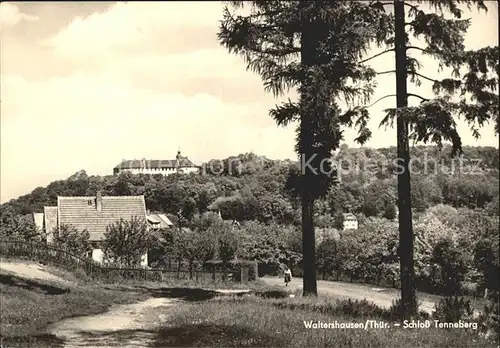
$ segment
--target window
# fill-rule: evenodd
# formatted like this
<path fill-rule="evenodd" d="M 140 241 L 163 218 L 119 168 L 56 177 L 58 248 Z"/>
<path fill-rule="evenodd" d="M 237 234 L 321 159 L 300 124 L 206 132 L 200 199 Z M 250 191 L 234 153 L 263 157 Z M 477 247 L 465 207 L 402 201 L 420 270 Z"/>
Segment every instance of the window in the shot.
<path fill-rule="evenodd" d="M 92 206 L 93 204 L 92 200 L 88 200 L 88 206 Z"/>

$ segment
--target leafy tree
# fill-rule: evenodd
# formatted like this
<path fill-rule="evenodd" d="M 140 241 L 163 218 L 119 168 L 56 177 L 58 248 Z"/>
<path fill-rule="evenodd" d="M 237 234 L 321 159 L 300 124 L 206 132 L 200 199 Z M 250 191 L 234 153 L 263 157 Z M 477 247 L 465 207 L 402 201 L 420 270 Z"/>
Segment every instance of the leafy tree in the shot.
<path fill-rule="evenodd" d="M 487 204 L 486 208 L 487 212 L 491 215 L 499 215 L 500 206 L 499 203 L 499 195 L 497 194 L 491 202 Z"/>
<path fill-rule="evenodd" d="M 442 192 L 437 182 L 433 176 L 414 175 L 411 179 L 412 189 L 412 204 L 414 209 L 419 212 L 423 212 L 424 211 L 431 206 L 433 206 L 442 202 Z"/>
<path fill-rule="evenodd" d="M 86 230 L 80 231 L 70 225 L 62 225 L 53 231 L 53 244 L 59 248 L 67 251 L 71 254 L 80 257 L 88 257 L 90 252 L 92 251 L 92 246 L 90 240 L 90 233 Z"/>
<path fill-rule="evenodd" d="M 341 267 L 339 257 L 340 256 L 337 250 L 337 246 L 338 242 L 334 239 L 326 239 L 319 244 L 317 250 L 317 261 L 318 271 L 323 275 L 323 279 L 326 279 L 327 276 L 334 276 Z"/>
<path fill-rule="evenodd" d="M 236 254 L 238 250 L 238 238 L 232 227 L 229 223 L 222 223 L 215 225 L 211 226 L 208 230 L 208 234 L 216 237 L 217 243 L 217 256 L 223 263 L 227 263 L 233 259 Z"/>
<path fill-rule="evenodd" d="M 325 194 L 334 177 L 330 159 L 332 150 L 338 148 L 342 135 L 340 129 L 341 122 L 351 124 L 356 116 L 364 116 L 352 111 L 342 115 L 335 99 L 343 96 L 350 100 L 357 97 L 369 97 L 371 89 L 370 80 L 374 77 L 373 70 L 353 64 L 366 49 L 374 36 L 380 36 L 383 30 L 377 33 L 371 23 L 359 21 L 360 14 L 378 23 L 377 9 L 367 13 L 364 6 L 357 3 L 332 2 L 268 1 L 251 1 L 250 14 L 246 16 L 233 14 L 226 6 L 219 34 L 220 41 L 230 51 L 244 56 L 249 68 L 261 75 L 266 90 L 278 96 L 294 86 L 298 88 L 300 102 L 286 102 L 269 112 L 280 126 L 299 120 L 296 149 L 302 159 L 300 175 L 296 177 L 295 186 L 301 198 L 304 260 L 304 295 L 317 295 L 315 261 L 315 243 L 313 213 L 314 201 Z M 364 120 L 360 118 L 360 134 L 357 140 L 363 143 L 369 135 L 366 131 Z M 233 8 L 244 6 L 242 2 L 232 1 Z"/>
<path fill-rule="evenodd" d="M 463 257 L 450 238 L 446 238 L 438 242 L 433 251 L 432 260 L 434 262 L 440 266 L 440 277 L 441 275 L 440 283 L 443 294 L 448 296 L 459 295 L 461 287 L 461 282 L 464 280 L 466 271 L 467 271 Z"/>
<path fill-rule="evenodd" d="M 478 269 L 481 275 L 481 279 L 480 284 L 481 288 L 490 290 L 498 295 L 500 288 L 500 283 L 498 275 L 500 274 L 499 259 L 498 235 L 496 240 L 488 239 L 484 239 L 477 242 L 474 247 L 474 260 L 476 268 Z"/>
<path fill-rule="evenodd" d="M 285 226 L 274 223 L 266 225 L 259 222 L 249 221 L 242 224 L 238 231 L 239 245 L 237 253 L 238 258 L 257 261 L 263 267 L 270 266 L 272 267 L 284 263 L 290 266 L 298 264 L 302 258 L 301 241 L 297 229 L 293 226 Z"/>
<path fill-rule="evenodd" d="M 389 180 L 377 180 L 370 184 L 365 188 L 364 193 L 363 205 L 361 208 L 361 212 L 368 217 L 373 216 L 379 216 L 383 214 L 388 208 L 391 204 L 392 206 L 396 203 L 395 194 L 395 188 Z"/>
<path fill-rule="evenodd" d="M 154 246 L 155 237 L 148 229 L 147 222 L 143 219 L 134 216 L 131 220 L 120 219 L 120 220 L 107 226 L 104 240 L 103 241 L 103 250 L 106 260 L 128 266 L 133 266 L 139 264 L 142 256 L 148 252 Z"/>
<path fill-rule="evenodd" d="M 0 235 L 4 238 L 22 240 L 28 241 L 39 240 L 41 236 L 41 231 L 38 231 L 33 218 L 32 214 L 20 215 L 16 213 L 15 209 L 10 206 L 2 205 L 0 211 Z"/>
<path fill-rule="evenodd" d="M 209 231 L 203 231 L 187 229 L 182 229 L 174 232 L 173 244 L 178 257 L 188 261 L 189 265 L 189 271 L 192 272 L 194 263 L 196 261 L 207 261 L 213 259 L 217 251 L 215 243 L 215 236 Z"/>
<path fill-rule="evenodd" d="M 162 268 L 168 265 L 169 270 L 170 269 L 172 260 L 176 259 L 176 253 L 178 250 L 175 244 L 175 236 L 178 231 L 177 229 L 169 228 L 161 229 L 157 232 L 158 236 L 158 242 L 150 250 L 148 254 L 148 261 L 153 268 Z"/>
<path fill-rule="evenodd" d="M 392 220 L 396 219 L 397 215 L 397 212 L 396 207 L 394 202 L 390 201 L 384 201 L 384 209 L 382 215 L 385 219 Z"/>

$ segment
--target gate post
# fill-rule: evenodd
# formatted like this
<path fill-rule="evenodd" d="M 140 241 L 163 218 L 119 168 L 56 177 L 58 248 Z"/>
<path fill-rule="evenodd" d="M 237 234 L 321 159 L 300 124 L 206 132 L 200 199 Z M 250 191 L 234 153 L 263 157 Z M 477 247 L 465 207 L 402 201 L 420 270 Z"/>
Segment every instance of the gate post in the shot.
<path fill-rule="evenodd" d="M 246 285 L 248 285 L 249 277 L 249 268 L 246 266 L 242 267 L 241 268 L 241 282 Z"/>

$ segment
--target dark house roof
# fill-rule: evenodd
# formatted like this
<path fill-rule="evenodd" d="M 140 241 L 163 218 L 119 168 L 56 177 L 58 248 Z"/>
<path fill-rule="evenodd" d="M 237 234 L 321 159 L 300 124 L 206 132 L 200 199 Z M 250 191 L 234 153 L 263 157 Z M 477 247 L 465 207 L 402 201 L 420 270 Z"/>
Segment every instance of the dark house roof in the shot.
<path fill-rule="evenodd" d="M 357 221 L 357 217 L 354 214 L 350 213 L 344 213 L 343 216 L 345 221 Z"/>
<path fill-rule="evenodd" d="M 58 197 L 58 227 L 64 224 L 71 225 L 78 230 L 87 230 L 90 234 L 90 241 L 99 241 L 103 239 L 107 226 L 120 220 L 120 219 L 129 220 L 133 217 L 141 218 L 146 220 L 146 209 L 144 196 L 98 196 Z M 99 199 L 101 203 L 99 207 L 98 203 Z"/>
<path fill-rule="evenodd" d="M 154 226 L 158 228 L 169 228 L 173 226 L 173 224 L 168 218 L 165 214 L 157 213 L 150 213 L 147 217 L 147 219 L 151 226 Z"/>

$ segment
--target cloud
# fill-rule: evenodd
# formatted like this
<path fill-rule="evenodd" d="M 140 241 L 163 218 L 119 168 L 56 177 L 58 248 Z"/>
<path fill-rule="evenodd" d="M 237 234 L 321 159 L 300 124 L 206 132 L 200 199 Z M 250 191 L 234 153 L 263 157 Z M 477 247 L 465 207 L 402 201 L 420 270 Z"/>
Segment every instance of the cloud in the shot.
<path fill-rule="evenodd" d="M 40 20 L 37 16 L 30 15 L 20 12 L 19 8 L 15 5 L 9 2 L 2 2 L 0 5 L 0 23 L 2 27 L 6 26 L 7 27 L 12 27 L 18 24 L 19 22 L 23 21 L 32 22 Z"/>
<path fill-rule="evenodd" d="M 179 145 L 184 154 L 196 162 L 252 151 L 270 158 L 294 158 L 295 127 L 277 128 L 267 111 L 279 102 L 263 90 L 259 75 L 247 71 L 243 58 L 229 54 L 217 41 L 218 22 L 222 15 L 221 4 L 217 2 L 146 2 L 116 3 L 104 11 L 85 16 L 64 16 L 62 10 L 47 22 L 45 14 L 30 11 L 43 18 L 32 28 L 35 32 L 46 25 L 51 36 L 40 42 L 41 35 L 30 34 L 19 26 L 3 33 L 2 41 L 8 49 L 2 49 L 1 102 L 1 201 L 26 192 L 37 186 L 66 177 L 83 168 L 93 174 L 109 174 L 120 159 L 149 158 L 169 159 L 173 157 Z M 394 106 L 394 100 L 385 99 L 372 108 L 371 130 L 375 133 L 368 146 L 395 146 L 395 132 L 377 130 L 383 108 Z M 26 19 L 14 5 L 2 3 L 2 23 L 16 23 Z M 394 92 L 393 76 L 383 75 L 373 100 Z M 392 58 L 383 57 L 376 67 L 380 71 L 389 70 L 393 64 Z M 488 129 L 483 132 L 483 143 L 497 142 Z M 351 146 L 356 134 L 352 129 L 345 133 L 345 141 Z M 4 20 L 4 13 L 16 13 L 8 20 Z M 427 96 L 429 91 L 415 90 Z M 463 143 L 472 143 L 469 136 Z"/>
<path fill-rule="evenodd" d="M 242 57 L 230 54 L 220 45 L 217 38 L 218 22 L 222 15 L 222 5 L 218 2 L 146 2 L 132 3 L 117 3 L 104 12 L 95 13 L 85 18 L 77 17 L 53 36 L 40 42 L 41 47 L 51 49 L 60 69 L 69 65 L 77 66 L 82 72 L 98 73 L 104 75 L 126 76 L 139 88 L 154 89 L 164 92 L 179 92 L 188 95 L 207 93 L 226 101 L 253 102 L 261 100 L 271 101 L 273 97 L 263 92 L 262 83 L 259 76 L 246 70 L 246 65 Z"/>
<path fill-rule="evenodd" d="M 77 17 L 64 29 L 51 38 L 42 43 L 46 45 L 53 46 L 59 56 L 73 59 L 92 58 L 104 55 L 129 54 L 140 52 L 141 54 L 176 53 L 218 47 L 216 34 L 217 20 L 221 19 L 222 9 L 220 2 L 142 2 L 117 3 L 105 12 L 95 13 L 85 18 Z M 183 32 L 178 32 L 181 27 Z"/>
<path fill-rule="evenodd" d="M 173 158 L 178 146 L 194 161 L 200 163 L 211 158 L 223 157 L 252 150 L 275 157 L 283 157 L 283 146 L 289 149 L 293 156 L 293 130 L 272 131 L 275 127 L 272 120 L 267 117 L 267 104 L 239 104 L 223 102 L 219 99 L 207 94 L 188 96 L 178 93 L 166 93 L 136 88 L 124 79 L 79 73 L 66 78 L 56 78 L 40 82 L 30 82 L 17 75 L 2 75 L 2 87 L 6 102 L 2 103 L 1 156 L 2 197 L 14 195 L 7 183 L 14 181 L 27 181 L 32 189 L 35 185 L 32 169 L 42 178 L 59 179 L 83 168 L 94 174 L 110 174 L 114 166 L 123 158 Z"/>

